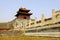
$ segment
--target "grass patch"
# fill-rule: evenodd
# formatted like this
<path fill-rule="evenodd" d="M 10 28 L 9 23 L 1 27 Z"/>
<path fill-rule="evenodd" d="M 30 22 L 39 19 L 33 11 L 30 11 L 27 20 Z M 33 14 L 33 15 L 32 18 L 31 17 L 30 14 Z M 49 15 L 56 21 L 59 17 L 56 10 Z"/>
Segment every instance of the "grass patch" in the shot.
<path fill-rule="evenodd" d="M 4 37 L 0 37 L 0 40 L 60 40 L 60 38 L 56 38 L 48 37 L 44 37 L 32 36 L 2 36 Z"/>

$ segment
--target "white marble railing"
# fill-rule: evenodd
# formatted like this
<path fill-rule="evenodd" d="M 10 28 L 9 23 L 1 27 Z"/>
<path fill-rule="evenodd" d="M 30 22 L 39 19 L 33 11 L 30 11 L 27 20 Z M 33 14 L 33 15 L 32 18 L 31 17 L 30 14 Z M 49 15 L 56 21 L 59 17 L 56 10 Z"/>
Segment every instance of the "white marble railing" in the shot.
<path fill-rule="evenodd" d="M 25 35 L 34 36 L 43 36 L 54 37 L 60 37 L 60 32 L 37 32 L 33 33 L 25 33 Z"/>
<path fill-rule="evenodd" d="M 49 28 L 58 27 L 60 28 L 60 24 L 53 24 L 53 25 L 41 26 L 42 27 L 32 28 L 27 28 L 24 30 L 30 30 L 41 29 Z"/>

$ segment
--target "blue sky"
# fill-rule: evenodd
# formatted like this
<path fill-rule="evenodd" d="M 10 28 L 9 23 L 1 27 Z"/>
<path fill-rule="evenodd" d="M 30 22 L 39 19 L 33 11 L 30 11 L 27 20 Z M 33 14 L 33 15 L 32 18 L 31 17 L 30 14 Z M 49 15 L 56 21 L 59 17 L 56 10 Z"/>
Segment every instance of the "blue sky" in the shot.
<path fill-rule="evenodd" d="M 44 13 L 46 18 L 48 18 L 52 16 L 52 12 L 51 14 L 52 9 L 59 10 L 60 10 L 60 0 L 0 0 L 0 22 L 7 22 L 12 20 L 16 17 L 13 15 L 15 15 L 19 8 L 23 7 L 24 8 L 30 9 L 32 11 L 33 15 L 31 17 L 33 20 L 34 16 L 38 18 L 36 19 L 41 19 L 41 14 Z"/>

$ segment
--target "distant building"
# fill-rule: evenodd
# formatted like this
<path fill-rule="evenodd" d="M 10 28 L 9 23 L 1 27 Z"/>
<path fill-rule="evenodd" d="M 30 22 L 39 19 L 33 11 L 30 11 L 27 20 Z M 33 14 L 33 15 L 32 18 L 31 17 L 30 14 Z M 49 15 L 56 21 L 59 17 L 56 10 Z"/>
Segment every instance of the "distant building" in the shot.
<path fill-rule="evenodd" d="M 30 20 L 30 15 L 32 15 L 32 13 L 30 12 L 31 11 L 25 8 L 20 8 L 15 16 L 17 17 L 14 23 L 13 24 L 15 31 L 17 29 L 18 30 L 22 28 L 23 28 L 23 27 L 26 23 L 27 22 Z M 22 27 L 22 25 L 23 25 L 23 26 Z"/>

